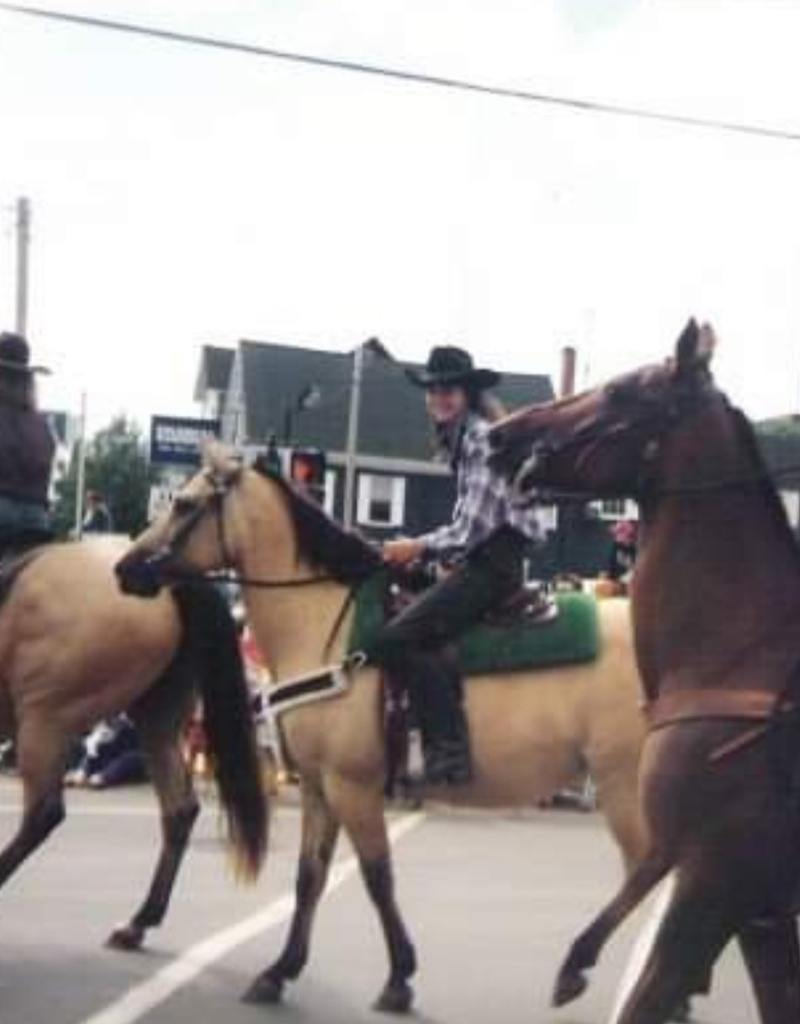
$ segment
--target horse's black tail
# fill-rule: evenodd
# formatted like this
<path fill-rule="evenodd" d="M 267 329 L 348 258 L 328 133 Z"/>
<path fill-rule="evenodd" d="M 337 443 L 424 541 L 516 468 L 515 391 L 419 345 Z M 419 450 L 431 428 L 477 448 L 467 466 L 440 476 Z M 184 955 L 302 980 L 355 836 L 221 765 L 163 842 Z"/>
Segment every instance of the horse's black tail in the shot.
<path fill-rule="evenodd" d="M 203 582 L 189 582 L 175 587 L 173 593 L 180 612 L 187 647 L 203 700 L 205 729 L 209 752 L 227 822 L 229 839 L 233 847 L 237 871 L 245 878 L 254 879 L 266 854 L 269 818 L 268 798 L 263 788 L 252 713 L 235 624 L 225 600 L 214 586 Z"/>

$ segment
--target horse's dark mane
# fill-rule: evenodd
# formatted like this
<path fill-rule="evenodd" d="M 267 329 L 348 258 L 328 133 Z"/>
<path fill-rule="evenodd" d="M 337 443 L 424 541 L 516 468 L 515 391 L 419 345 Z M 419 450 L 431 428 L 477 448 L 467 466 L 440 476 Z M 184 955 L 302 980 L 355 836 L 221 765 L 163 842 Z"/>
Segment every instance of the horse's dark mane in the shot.
<path fill-rule="evenodd" d="M 726 399 L 726 406 L 736 429 L 737 438 L 744 448 L 755 470 L 754 481 L 764 501 L 770 516 L 779 532 L 790 547 L 793 556 L 800 569 L 800 547 L 789 522 L 784 504 L 772 479 L 771 473 L 758 442 L 755 431 L 748 417 L 738 408 L 729 404 Z"/>
<path fill-rule="evenodd" d="M 285 498 L 297 535 L 298 553 L 305 557 L 313 567 L 327 571 L 337 580 L 344 583 L 360 582 L 383 565 L 380 552 L 355 534 L 345 530 L 326 515 L 322 509 L 292 486 L 287 480 L 274 471 L 258 457 L 252 467 L 258 474 L 276 484 Z"/>

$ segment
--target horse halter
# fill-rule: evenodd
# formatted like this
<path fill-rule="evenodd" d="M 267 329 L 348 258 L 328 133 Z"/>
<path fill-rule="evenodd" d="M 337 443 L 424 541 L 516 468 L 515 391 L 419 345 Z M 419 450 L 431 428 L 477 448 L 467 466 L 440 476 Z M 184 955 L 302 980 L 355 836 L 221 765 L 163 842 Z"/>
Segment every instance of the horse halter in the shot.
<path fill-rule="evenodd" d="M 619 435 L 641 434 L 637 443 L 637 480 L 628 493 L 636 499 L 655 492 L 653 468 L 658 458 L 664 438 L 678 423 L 706 408 L 710 395 L 718 393 L 709 385 L 689 390 L 675 385 L 664 398 L 635 393 L 632 385 L 612 383 L 602 388 L 603 406 L 629 390 L 632 413 L 618 413 L 602 408 L 578 423 L 572 430 L 562 433 L 552 428 L 531 443 L 531 453 L 515 473 L 510 484 L 512 502 L 522 504 L 530 500 L 524 489 L 524 481 L 528 476 L 546 468 L 548 462 L 578 449 L 574 467 L 577 472 Z M 587 499 L 588 491 L 570 491 L 557 487 L 547 487 L 539 493 L 554 499 L 563 498 Z M 598 488 L 591 491 L 593 497 L 618 497 L 620 492 L 612 487 L 606 492 Z"/>
<path fill-rule="evenodd" d="M 222 569 L 233 568 L 233 560 L 226 540 L 223 503 L 230 489 L 229 485 L 210 469 L 206 469 L 203 473 L 204 478 L 212 485 L 211 493 L 203 500 L 199 500 L 183 521 L 178 527 L 172 540 L 155 553 L 149 561 L 152 568 L 159 569 L 178 555 L 185 546 L 194 530 L 211 508 L 217 528 L 217 538 L 221 555 Z M 174 502 L 180 503 L 180 495 Z M 172 575 L 168 569 L 167 574 Z"/>

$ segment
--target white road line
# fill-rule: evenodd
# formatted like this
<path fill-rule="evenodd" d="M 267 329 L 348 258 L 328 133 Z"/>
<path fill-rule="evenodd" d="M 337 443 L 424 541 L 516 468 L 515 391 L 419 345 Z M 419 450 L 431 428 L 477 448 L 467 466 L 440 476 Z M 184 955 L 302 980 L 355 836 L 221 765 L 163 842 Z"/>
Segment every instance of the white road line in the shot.
<path fill-rule="evenodd" d="M 133 1024 L 198 975 L 211 964 L 225 956 L 236 947 L 289 918 L 294 908 L 294 893 L 288 893 L 275 900 L 263 910 L 199 942 L 146 980 L 134 986 L 117 999 L 96 1013 L 84 1019 L 80 1024 Z M 356 857 L 350 857 L 333 865 L 325 892 L 335 890 L 358 871 L 359 866 Z M 421 824 L 425 816 L 421 811 L 404 816 L 389 827 L 390 842 L 394 843 L 407 833 Z"/>
<path fill-rule="evenodd" d="M 653 908 L 635 942 L 616 992 L 612 1011 L 608 1024 L 617 1024 L 627 1001 L 640 977 L 654 944 L 659 929 L 672 899 L 676 882 L 676 876 L 673 870 L 656 890 Z"/>

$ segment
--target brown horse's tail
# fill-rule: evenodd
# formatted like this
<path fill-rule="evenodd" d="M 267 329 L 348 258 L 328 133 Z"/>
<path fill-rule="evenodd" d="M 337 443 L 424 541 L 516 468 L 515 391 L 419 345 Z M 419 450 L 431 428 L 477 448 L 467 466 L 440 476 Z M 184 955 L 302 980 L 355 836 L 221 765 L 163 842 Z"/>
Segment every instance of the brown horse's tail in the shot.
<path fill-rule="evenodd" d="M 173 593 L 180 612 L 186 642 L 203 701 L 205 729 L 209 752 L 226 818 L 229 838 L 235 853 L 237 873 L 248 879 L 255 879 L 266 853 L 269 818 L 268 798 L 263 788 L 253 718 L 235 624 L 225 600 L 214 586 L 203 582 L 190 582 L 175 587 Z"/>

